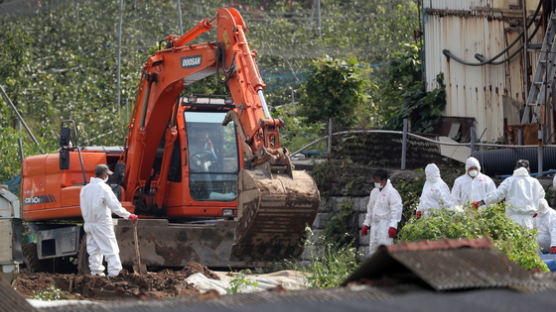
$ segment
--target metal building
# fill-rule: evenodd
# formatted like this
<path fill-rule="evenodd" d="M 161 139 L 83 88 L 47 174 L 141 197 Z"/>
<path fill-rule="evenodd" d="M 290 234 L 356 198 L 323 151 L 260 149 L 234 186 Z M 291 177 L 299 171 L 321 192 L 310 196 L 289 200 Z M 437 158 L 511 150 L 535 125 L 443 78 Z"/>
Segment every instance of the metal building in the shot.
<path fill-rule="evenodd" d="M 482 140 L 495 141 L 504 137 L 505 125 L 519 125 L 526 92 L 523 65 L 523 53 L 519 52 L 507 62 L 497 65 L 470 66 L 462 64 L 444 54 L 443 50 L 449 50 L 451 54 L 470 63 L 479 63 L 475 53 L 483 55 L 487 59 L 497 54 L 508 46 L 523 31 L 523 17 L 522 0 L 422 0 L 423 15 L 425 68 L 427 89 L 431 90 L 437 87 L 436 76 L 443 72 L 447 95 L 446 117 L 471 117 L 476 119 L 475 125 L 478 136 L 483 135 Z M 540 0 L 527 0 L 526 11 L 528 18 L 532 17 Z M 529 70 L 534 72 L 538 52 L 532 51 L 528 58 Z M 544 29 L 541 25 L 536 35 L 531 39 L 531 43 L 543 42 Z M 521 41 L 498 59 L 506 58 L 523 45 Z M 532 34 L 535 24 L 529 28 L 528 34 Z"/>

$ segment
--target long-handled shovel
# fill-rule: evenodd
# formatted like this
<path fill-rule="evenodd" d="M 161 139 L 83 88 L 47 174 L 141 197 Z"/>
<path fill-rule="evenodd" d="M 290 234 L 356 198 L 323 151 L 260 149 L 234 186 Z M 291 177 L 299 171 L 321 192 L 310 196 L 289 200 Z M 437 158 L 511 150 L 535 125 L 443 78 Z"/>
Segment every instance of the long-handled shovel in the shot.
<path fill-rule="evenodd" d="M 137 226 L 138 221 L 133 221 L 134 242 L 135 246 L 136 262 L 133 266 L 133 270 L 135 274 L 137 274 L 141 275 L 146 273 L 147 269 L 145 264 L 142 264 L 139 249 L 138 239 Z"/>

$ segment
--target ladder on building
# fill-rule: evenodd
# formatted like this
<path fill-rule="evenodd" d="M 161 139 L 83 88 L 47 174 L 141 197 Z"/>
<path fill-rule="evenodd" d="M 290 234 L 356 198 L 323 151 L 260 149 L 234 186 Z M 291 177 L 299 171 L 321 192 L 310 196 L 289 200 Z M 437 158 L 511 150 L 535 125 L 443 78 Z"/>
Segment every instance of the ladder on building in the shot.
<path fill-rule="evenodd" d="M 552 90 L 552 86 L 556 69 L 556 26 L 554 22 L 556 22 L 556 13 L 552 12 L 549 19 L 538 62 L 530 88 L 521 122 L 523 124 L 530 123 L 536 123 L 540 121 L 541 113 L 541 106 L 544 105 L 546 100 L 550 98 Z M 534 108 L 534 112 L 531 117 L 531 112 Z"/>

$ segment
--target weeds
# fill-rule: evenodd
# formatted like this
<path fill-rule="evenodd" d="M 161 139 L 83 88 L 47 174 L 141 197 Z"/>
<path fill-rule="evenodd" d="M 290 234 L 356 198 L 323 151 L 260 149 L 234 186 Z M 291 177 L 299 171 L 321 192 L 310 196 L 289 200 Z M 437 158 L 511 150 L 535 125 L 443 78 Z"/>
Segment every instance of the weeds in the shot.
<path fill-rule="evenodd" d="M 230 281 L 230 287 L 226 289 L 227 294 L 236 294 L 243 288 L 247 288 L 251 287 L 255 288 L 258 286 L 258 282 L 249 280 L 245 278 L 245 273 L 250 273 L 250 271 L 249 270 L 245 271 L 242 270 L 235 274 L 234 278 Z M 232 274 L 234 273 L 229 273 Z"/>
<path fill-rule="evenodd" d="M 358 264 L 359 252 L 349 244 L 343 246 L 333 243 L 323 235 L 318 237 L 311 229 L 306 227 L 307 237 L 306 249 L 309 249 L 310 257 L 309 263 L 305 264 L 298 262 L 289 262 L 289 267 L 306 273 L 309 286 L 313 288 L 329 288 L 338 286 L 357 268 Z"/>
<path fill-rule="evenodd" d="M 353 222 L 354 213 L 353 208 L 353 200 L 350 200 L 346 202 L 339 202 L 337 211 L 332 211 L 328 212 L 332 215 L 326 223 L 324 230 L 324 236 L 328 241 L 333 242 L 338 246 L 344 246 L 351 245 L 355 238 L 353 234 L 348 232 L 350 232 L 350 226 Z"/>
<path fill-rule="evenodd" d="M 69 299 L 68 293 L 67 293 L 60 289 L 55 287 L 56 286 L 52 285 L 49 288 L 35 293 L 31 298 L 34 299 L 49 301 L 65 299 Z"/>

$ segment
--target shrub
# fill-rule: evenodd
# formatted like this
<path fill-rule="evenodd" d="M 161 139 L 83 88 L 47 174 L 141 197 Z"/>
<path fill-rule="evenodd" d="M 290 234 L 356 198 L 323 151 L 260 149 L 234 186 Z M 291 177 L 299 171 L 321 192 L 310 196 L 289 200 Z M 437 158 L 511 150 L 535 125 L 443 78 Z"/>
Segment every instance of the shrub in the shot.
<path fill-rule="evenodd" d="M 505 215 L 505 207 L 503 203 L 492 207 L 476 210 L 468 206 L 464 207 L 464 210 L 459 212 L 446 210 L 434 211 L 428 216 L 417 220 L 413 216 L 409 221 L 399 232 L 398 241 L 413 241 L 424 240 L 474 238 L 488 237 L 492 239 L 494 246 L 511 260 L 528 270 L 534 269 L 549 271 L 538 255 L 538 247 L 536 230 L 526 230 Z"/>
<path fill-rule="evenodd" d="M 309 265 L 302 265 L 300 262 L 290 263 L 287 267 L 307 273 L 307 279 L 310 287 L 317 288 L 329 288 L 338 286 L 357 268 L 358 264 L 359 253 L 356 248 L 350 246 L 352 244 L 342 245 L 338 245 L 323 235 L 319 236 L 315 235 L 310 228 L 307 228 L 307 242 L 306 247 L 309 251 L 311 259 Z"/>

